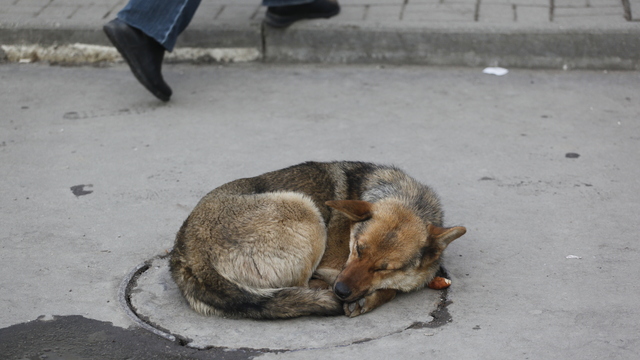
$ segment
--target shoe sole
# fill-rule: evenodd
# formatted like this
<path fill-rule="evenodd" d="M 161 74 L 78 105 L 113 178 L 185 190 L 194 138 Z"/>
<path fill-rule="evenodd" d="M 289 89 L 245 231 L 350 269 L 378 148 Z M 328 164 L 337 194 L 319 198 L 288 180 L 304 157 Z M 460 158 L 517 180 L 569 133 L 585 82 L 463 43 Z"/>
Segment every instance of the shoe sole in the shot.
<path fill-rule="evenodd" d="M 327 19 L 337 15 L 341 12 L 339 7 L 334 11 L 329 13 L 313 14 L 309 14 L 293 16 L 282 16 L 271 13 L 267 11 L 265 17 L 264 22 L 268 25 L 275 28 L 284 28 L 289 26 L 295 22 L 301 20 L 321 19 L 322 18 Z"/>
<path fill-rule="evenodd" d="M 165 102 L 169 101 L 171 95 L 167 95 L 159 91 L 157 91 L 137 69 L 141 67 L 140 64 L 132 64 L 132 59 L 129 58 L 124 50 L 124 46 L 120 44 L 115 35 L 107 25 L 102 28 L 108 38 L 118 51 L 129 66 L 131 71 L 139 82 L 151 93 L 159 99 Z"/>

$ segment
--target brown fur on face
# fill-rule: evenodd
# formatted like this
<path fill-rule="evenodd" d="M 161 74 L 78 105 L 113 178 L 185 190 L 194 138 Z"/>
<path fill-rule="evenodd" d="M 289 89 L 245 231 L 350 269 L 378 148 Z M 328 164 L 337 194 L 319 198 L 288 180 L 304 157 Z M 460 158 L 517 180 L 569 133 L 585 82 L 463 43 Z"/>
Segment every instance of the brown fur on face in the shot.
<path fill-rule="evenodd" d="M 375 203 L 343 201 L 329 202 L 328 205 L 346 214 L 353 222 L 350 241 L 350 254 L 344 268 L 337 278 L 334 287 L 336 294 L 347 303 L 354 302 L 381 289 L 390 289 L 402 291 L 409 291 L 422 287 L 434 278 L 439 266 L 440 256 L 448 244 L 465 233 L 467 229 L 460 227 L 447 229 L 424 223 L 418 216 L 401 201 L 394 199 L 386 199 Z"/>

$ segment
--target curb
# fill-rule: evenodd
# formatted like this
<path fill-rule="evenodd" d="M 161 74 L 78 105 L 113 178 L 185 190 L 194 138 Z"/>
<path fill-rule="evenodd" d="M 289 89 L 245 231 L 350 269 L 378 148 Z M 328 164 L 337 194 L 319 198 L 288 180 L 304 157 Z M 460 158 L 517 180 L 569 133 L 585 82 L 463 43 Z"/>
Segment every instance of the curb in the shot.
<path fill-rule="evenodd" d="M 370 63 L 429 65 L 469 66 L 473 67 L 494 66 L 525 68 L 640 70 L 640 24 L 631 24 L 627 26 L 612 27 L 606 30 L 596 30 L 584 27 L 525 28 L 508 26 L 494 27 L 466 26 L 462 27 L 442 26 L 389 28 L 352 26 L 293 27 L 286 31 L 266 29 L 264 61 L 271 62 Z"/>
<path fill-rule="evenodd" d="M 25 63 L 38 62 L 48 62 L 52 64 L 78 65 L 85 64 L 116 63 L 125 61 L 114 47 L 110 46 L 93 45 L 76 43 L 69 45 L 53 45 L 46 47 L 38 45 L 0 45 L 0 61 Z M 262 57 L 259 49 L 251 48 L 193 48 L 181 47 L 166 55 L 164 59 L 165 63 L 181 63 L 185 62 L 196 63 L 212 63 L 249 62 L 258 60 Z"/>
<path fill-rule="evenodd" d="M 208 53 L 220 51 L 228 55 L 210 56 L 191 49 L 191 55 L 176 56 L 172 62 L 224 62 L 261 60 L 268 63 L 316 63 L 468 66 L 472 67 L 497 66 L 514 68 L 640 70 L 640 22 L 630 22 L 598 29 L 586 26 L 564 26 L 552 25 L 529 27 L 504 25 L 496 26 L 473 24 L 436 26 L 411 23 L 400 26 L 389 26 L 323 22 L 302 22 L 284 30 L 270 28 L 254 22 L 244 26 L 218 24 L 209 26 L 198 25 L 185 31 L 179 41 L 178 48 L 204 49 Z M 78 43 L 94 45 L 109 45 L 105 35 L 98 29 L 21 26 L 7 27 L 0 27 L 0 44 L 34 44 L 52 46 Z M 228 54 L 227 49 L 244 49 L 244 55 L 238 58 Z"/>

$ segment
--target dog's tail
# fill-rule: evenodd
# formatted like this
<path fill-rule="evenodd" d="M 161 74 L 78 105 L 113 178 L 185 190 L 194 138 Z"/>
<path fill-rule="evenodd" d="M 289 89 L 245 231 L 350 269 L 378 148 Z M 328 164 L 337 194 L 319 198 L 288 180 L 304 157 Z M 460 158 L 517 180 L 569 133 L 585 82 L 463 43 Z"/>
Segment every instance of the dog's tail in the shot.
<path fill-rule="evenodd" d="M 255 294 L 249 297 L 255 300 L 247 304 L 257 304 L 258 306 L 250 309 L 242 305 L 235 311 L 240 310 L 242 316 L 254 318 L 276 319 L 281 318 L 288 318 L 313 315 L 317 316 L 344 315 L 342 303 L 330 289 L 315 289 L 303 287 L 290 287 L 288 288 L 269 290 L 266 294 Z"/>
<path fill-rule="evenodd" d="M 245 317 L 257 319 L 279 319 L 313 315 L 320 316 L 340 315 L 344 313 L 342 304 L 330 289 L 316 289 L 301 287 L 293 287 L 277 289 L 267 289 L 251 290 L 238 288 L 232 289 L 228 288 L 221 289 L 200 289 L 193 292 L 183 291 L 183 293 L 193 309 L 205 315 L 214 314 L 231 317 Z"/>
<path fill-rule="evenodd" d="M 330 289 L 316 289 L 304 287 L 291 287 L 272 289 L 254 289 L 241 286 L 223 277 L 214 270 L 208 273 L 205 279 L 194 276 L 190 269 L 177 261 L 171 261 L 171 274 L 182 293 L 193 309 L 200 313 L 207 315 L 214 314 L 231 317 L 245 317 L 257 319 L 273 319 L 290 318 L 311 315 L 327 316 L 344 314 L 342 303 Z"/>

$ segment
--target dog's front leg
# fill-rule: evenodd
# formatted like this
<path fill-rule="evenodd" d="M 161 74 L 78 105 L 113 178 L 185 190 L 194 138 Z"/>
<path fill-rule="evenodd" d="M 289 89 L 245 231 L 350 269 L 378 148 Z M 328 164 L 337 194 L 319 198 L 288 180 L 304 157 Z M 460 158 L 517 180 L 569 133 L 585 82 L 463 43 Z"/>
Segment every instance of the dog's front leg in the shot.
<path fill-rule="evenodd" d="M 323 280 L 331 286 L 333 285 L 336 279 L 340 272 L 340 270 L 329 268 L 318 268 L 313 275 L 313 278 L 321 279 Z"/>
<path fill-rule="evenodd" d="M 345 314 L 350 317 L 354 317 L 368 312 L 390 301 L 396 296 L 397 290 L 389 289 L 382 289 L 374 291 L 374 292 L 355 302 L 351 303 L 345 303 L 344 308 Z"/>

